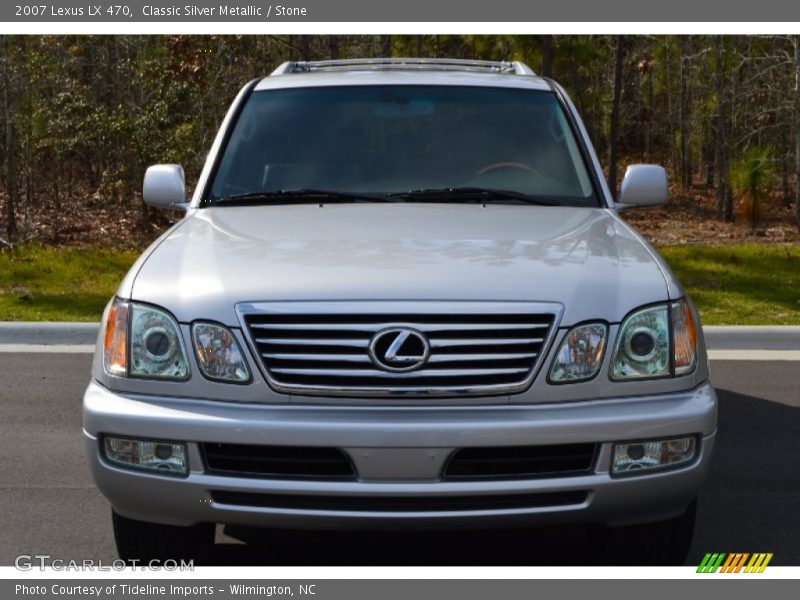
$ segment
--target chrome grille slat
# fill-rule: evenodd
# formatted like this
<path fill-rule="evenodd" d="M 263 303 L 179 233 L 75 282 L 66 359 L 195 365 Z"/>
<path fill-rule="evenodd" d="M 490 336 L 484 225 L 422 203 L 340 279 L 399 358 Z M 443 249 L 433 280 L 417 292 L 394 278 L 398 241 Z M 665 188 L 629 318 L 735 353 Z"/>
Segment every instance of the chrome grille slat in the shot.
<path fill-rule="evenodd" d="M 421 369 L 416 371 L 401 373 L 388 372 L 375 369 L 352 369 L 348 370 L 334 369 L 309 369 L 272 367 L 271 371 L 277 373 L 300 375 L 336 377 L 370 377 L 392 379 L 403 379 L 428 377 L 458 377 L 488 375 L 510 374 L 528 372 L 528 368 L 467 369 Z"/>
<path fill-rule="evenodd" d="M 431 348 L 441 348 L 446 347 L 482 345 L 487 342 L 487 338 L 478 339 L 438 338 L 431 336 L 429 337 Z M 531 344 L 541 343 L 545 341 L 545 338 L 521 338 L 517 339 L 511 338 L 503 338 L 495 339 L 490 339 L 491 345 L 508 345 Z"/>
<path fill-rule="evenodd" d="M 502 361 L 526 359 L 535 357 L 537 353 L 511 353 L 507 354 L 432 354 L 426 363 L 430 364 L 463 361 Z M 279 360 L 315 361 L 326 362 L 336 361 L 371 364 L 371 359 L 366 355 L 324 354 L 304 354 L 270 353 L 261 353 L 264 358 Z"/>
<path fill-rule="evenodd" d="M 287 345 L 331 346 L 347 346 L 363 348 L 367 348 L 369 344 L 369 338 L 361 339 L 306 339 L 302 338 L 296 339 L 270 338 L 256 338 L 255 341 L 258 344 Z"/>
<path fill-rule="evenodd" d="M 291 302 L 248 304 L 237 307 L 248 335 L 270 385 L 278 391 L 300 395 L 391 397 L 402 395 L 421 397 L 450 396 L 468 394 L 498 395 L 521 391 L 531 383 L 563 309 L 560 305 L 541 303 L 485 302 L 335 302 Z M 420 333 L 428 342 L 429 352 L 421 365 L 405 371 L 374 363 L 374 352 L 386 352 L 369 346 L 375 335 L 395 328 L 408 328 Z"/>
<path fill-rule="evenodd" d="M 384 329 L 396 327 L 410 327 L 422 332 L 443 331 L 489 331 L 532 330 L 547 329 L 549 325 L 534 325 L 523 323 L 517 323 L 497 324 L 493 323 L 475 324 L 429 323 L 421 323 L 395 321 L 383 323 L 303 323 L 255 324 L 251 326 L 255 329 L 263 330 L 298 331 L 348 331 L 373 333 Z"/>
<path fill-rule="evenodd" d="M 532 353 L 512 353 L 490 354 L 462 354 L 436 353 L 432 354 L 428 360 L 428 364 L 436 363 L 449 362 L 465 361 L 469 362 L 474 361 L 498 361 L 521 360 L 535 358 L 538 354 L 534 352 Z"/>
<path fill-rule="evenodd" d="M 360 363 L 372 364 L 368 355 L 322 354 L 298 354 L 266 353 L 262 353 L 263 357 L 268 359 L 281 360 L 314 361 L 336 361 Z"/>

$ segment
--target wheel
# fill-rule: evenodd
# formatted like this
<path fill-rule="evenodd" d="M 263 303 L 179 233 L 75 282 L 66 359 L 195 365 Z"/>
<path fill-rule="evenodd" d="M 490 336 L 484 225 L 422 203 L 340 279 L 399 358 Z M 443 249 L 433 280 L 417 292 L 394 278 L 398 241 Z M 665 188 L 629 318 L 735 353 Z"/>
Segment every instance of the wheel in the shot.
<path fill-rule="evenodd" d="M 617 527 L 595 526 L 590 533 L 592 540 L 605 564 L 643 565 L 656 566 L 679 566 L 684 564 L 690 548 L 694 531 L 697 503 L 695 499 L 689 506 L 685 512 L 678 517 L 664 521 L 633 526 Z"/>
<path fill-rule="evenodd" d="M 153 560 L 163 561 L 168 559 L 206 561 L 209 557 L 214 544 L 215 527 L 213 523 L 204 523 L 188 527 L 164 525 L 125 518 L 112 510 L 113 529 L 118 556 L 125 561 L 138 561 L 143 564 Z"/>

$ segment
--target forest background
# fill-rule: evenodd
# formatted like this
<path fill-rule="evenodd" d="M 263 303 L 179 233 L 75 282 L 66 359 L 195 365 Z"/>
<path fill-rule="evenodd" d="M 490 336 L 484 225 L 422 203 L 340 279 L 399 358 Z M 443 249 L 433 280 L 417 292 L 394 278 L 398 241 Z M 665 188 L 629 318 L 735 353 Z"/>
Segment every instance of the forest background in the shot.
<path fill-rule="evenodd" d="M 0 320 L 95 320 L 133 259 L 177 216 L 147 207 L 141 201 L 141 180 L 148 164 L 171 162 L 183 164 L 191 188 L 230 101 L 246 81 L 267 74 L 284 61 L 399 56 L 526 61 L 537 73 L 557 79 L 571 94 L 601 158 L 612 189 L 617 189 L 627 163 L 653 162 L 665 165 L 671 177 L 671 200 L 662 208 L 625 212 L 623 216 L 659 247 L 701 310 L 705 324 L 800 324 L 800 36 L 650 36 L 506 35 L 155 36 L 0 36 Z"/>

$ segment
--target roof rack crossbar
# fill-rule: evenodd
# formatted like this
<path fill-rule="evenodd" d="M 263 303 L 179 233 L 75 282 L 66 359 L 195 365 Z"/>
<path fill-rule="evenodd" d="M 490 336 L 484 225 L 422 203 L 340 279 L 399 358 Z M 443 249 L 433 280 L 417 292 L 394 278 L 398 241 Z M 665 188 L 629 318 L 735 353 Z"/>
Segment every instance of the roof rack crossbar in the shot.
<path fill-rule="evenodd" d="M 373 70 L 394 69 L 446 70 L 479 71 L 523 75 L 536 75 L 526 64 L 516 61 L 495 61 L 452 59 L 404 58 L 374 58 L 367 59 L 326 60 L 318 61 L 292 61 L 283 63 L 271 74 L 278 75 L 293 73 L 304 73 L 326 71 L 365 69 Z"/>

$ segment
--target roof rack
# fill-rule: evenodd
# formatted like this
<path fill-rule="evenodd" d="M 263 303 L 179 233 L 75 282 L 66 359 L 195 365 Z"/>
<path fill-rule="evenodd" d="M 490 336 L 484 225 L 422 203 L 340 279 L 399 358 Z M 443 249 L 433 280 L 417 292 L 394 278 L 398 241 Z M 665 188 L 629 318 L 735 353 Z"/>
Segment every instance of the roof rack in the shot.
<path fill-rule="evenodd" d="M 319 61 L 294 61 L 284 62 L 271 75 L 332 71 L 363 70 L 427 70 L 483 72 L 522 75 L 536 75 L 526 64 L 518 61 L 493 61 L 450 59 L 406 58 L 375 58 L 369 59 L 329 60 Z"/>

